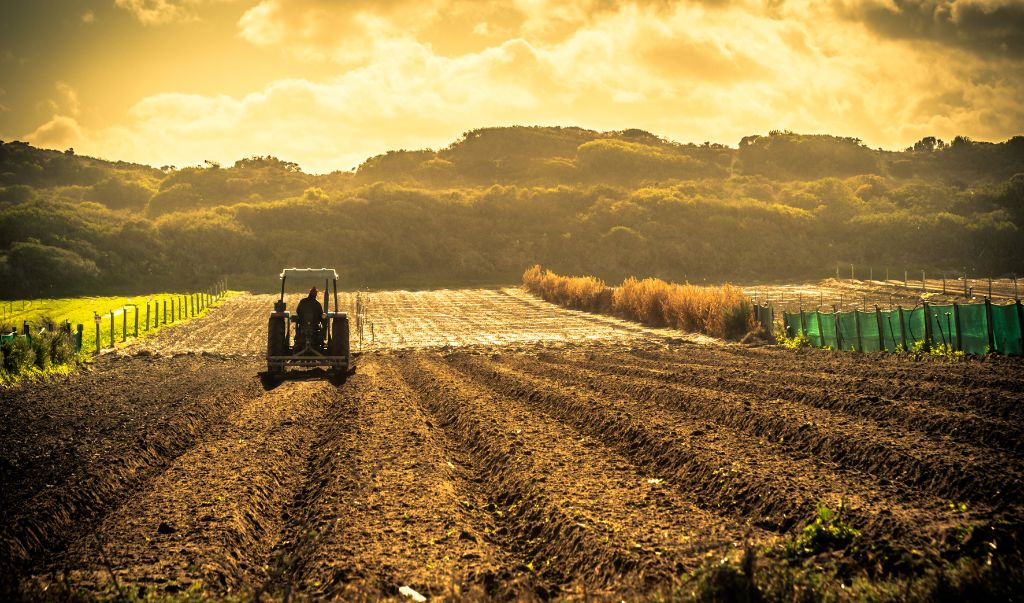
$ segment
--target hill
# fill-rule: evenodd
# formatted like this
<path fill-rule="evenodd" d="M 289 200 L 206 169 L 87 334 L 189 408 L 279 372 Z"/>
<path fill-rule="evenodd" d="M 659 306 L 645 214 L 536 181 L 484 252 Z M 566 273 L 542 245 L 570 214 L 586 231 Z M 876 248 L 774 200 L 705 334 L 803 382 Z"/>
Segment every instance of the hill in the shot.
<path fill-rule="evenodd" d="M 1020 270 L 1024 256 L 1024 136 L 993 144 L 959 137 L 948 145 L 929 136 L 901 153 L 870 149 L 854 138 L 780 132 L 744 137 L 735 148 L 716 144 L 680 144 L 638 129 L 603 133 L 579 128 L 513 127 L 472 130 L 442 150 L 398 150 L 367 159 L 357 170 L 318 175 L 304 173 L 296 164 L 273 157 L 244 158 L 230 166 L 152 167 L 35 148 L 23 142 L 0 143 L 0 272 L 6 297 L 56 295 L 201 285 L 215 276 L 243 277 L 272 286 L 272 276 L 283 265 L 333 265 L 340 268 L 348 287 L 452 285 L 515 280 L 525 267 L 539 262 L 560 272 L 595 274 L 614 281 L 633 274 L 694 281 L 755 280 L 824 276 L 839 262 L 900 269 L 962 270 L 997 275 Z"/>

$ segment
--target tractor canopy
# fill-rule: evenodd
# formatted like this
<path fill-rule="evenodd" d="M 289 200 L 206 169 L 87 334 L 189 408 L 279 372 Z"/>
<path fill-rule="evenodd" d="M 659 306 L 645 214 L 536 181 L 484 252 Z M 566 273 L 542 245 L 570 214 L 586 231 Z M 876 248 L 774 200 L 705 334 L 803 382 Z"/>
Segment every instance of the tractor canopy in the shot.
<path fill-rule="evenodd" d="M 322 279 L 331 279 L 335 280 L 339 277 L 334 269 L 322 268 L 318 269 L 310 268 L 286 268 L 281 272 L 280 277 L 282 280 L 290 277 L 304 277 Z"/>

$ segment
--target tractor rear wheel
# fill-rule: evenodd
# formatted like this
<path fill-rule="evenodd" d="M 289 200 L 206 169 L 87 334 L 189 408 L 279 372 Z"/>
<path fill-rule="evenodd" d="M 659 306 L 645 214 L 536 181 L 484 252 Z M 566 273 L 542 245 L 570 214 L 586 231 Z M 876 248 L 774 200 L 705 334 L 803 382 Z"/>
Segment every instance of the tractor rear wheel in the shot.
<path fill-rule="evenodd" d="M 273 356 L 283 356 L 287 354 L 287 346 L 284 317 L 270 317 L 268 327 L 268 343 L 267 347 L 268 353 L 268 373 L 279 374 L 283 372 L 283 361 L 274 361 L 269 358 Z"/>
<path fill-rule="evenodd" d="M 344 356 L 346 359 L 346 365 L 350 363 L 349 355 L 350 351 L 349 330 L 349 321 L 347 317 L 336 317 L 332 320 L 331 329 L 331 348 L 329 352 L 331 356 Z"/>

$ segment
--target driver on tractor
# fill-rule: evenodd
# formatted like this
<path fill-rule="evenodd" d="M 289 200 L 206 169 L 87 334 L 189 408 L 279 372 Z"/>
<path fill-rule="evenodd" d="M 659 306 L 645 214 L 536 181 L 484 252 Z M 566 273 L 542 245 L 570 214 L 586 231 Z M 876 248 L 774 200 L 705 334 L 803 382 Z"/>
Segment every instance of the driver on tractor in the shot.
<path fill-rule="evenodd" d="M 295 345 L 297 351 L 306 348 L 306 338 L 309 338 L 308 347 L 318 347 L 323 339 L 322 334 L 321 323 L 323 316 L 323 308 L 317 298 L 318 292 L 315 286 L 309 290 L 308 296 L 299 302 L 296 313 L 298 326 L 296 330 Z"/>

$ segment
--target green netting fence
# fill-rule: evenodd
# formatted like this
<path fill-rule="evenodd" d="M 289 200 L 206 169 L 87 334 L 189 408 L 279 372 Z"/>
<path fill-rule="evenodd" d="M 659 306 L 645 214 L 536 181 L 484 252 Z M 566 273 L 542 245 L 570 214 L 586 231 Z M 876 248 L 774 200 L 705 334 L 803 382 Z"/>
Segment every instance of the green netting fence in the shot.
<path fill-rule="evenodd" d="M 805 336 L 815 347 L 829 347 L 833 349 L 867 352 L 913 349 L 919 342 L 927 342 L 929 347 L 948 346 L 954 350 L 980 355 L 992 352 L 1008 355 L 1022 355 L 1024 349 L 1024 314 L 1020 301 L 1009 305 L 994 305 L 987 301 L 979 304 L 923 305 L 912 309 L 837 312 L 803 311 L 796 313 L 783 312 L 783 323 L 787 337 Z M 771 324 L 771 307 L 757 306 L 757 320 L 766 326 Z"/>

